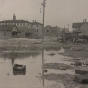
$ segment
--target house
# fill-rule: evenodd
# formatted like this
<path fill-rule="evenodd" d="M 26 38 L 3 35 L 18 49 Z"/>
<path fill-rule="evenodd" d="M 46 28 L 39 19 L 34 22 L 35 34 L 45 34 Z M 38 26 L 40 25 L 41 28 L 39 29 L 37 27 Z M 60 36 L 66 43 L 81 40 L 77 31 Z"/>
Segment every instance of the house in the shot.
<path fill-rule="evenodd" d="M 31 27 L 31 22 L 24 20 L 17 20 L 15 14 L 13 16 L 13 20 L 8 20 L 0 21 L 0 25 L 16 25 L 18 27 Z"/>
<path fill-rule="evenodd" d="M 19 32 L 17 26 L 13 25 L 0 25 L 0 38 L 14 38 L 19 37 L 17 35 Z"/>
<path fill-rule="evenodd" d="M 60 27 L 54 26 L 56 27 L 52 27 L 51 31 L 53 36 L 57 36 L 56 37 L 60 36 L 61 32 L 60 31 Z"/>
<path fill-rule="evenodd" d="M 37 38 L 38 36 L 38 35 L 35 28 L 31 28 L 29 29 L 30 37 L 31 38 Z"/>
<path fill-rule="evenodd" d="M 34 33 L 33 32 L 34 35 L 33 36 L 37 37 L 38 35 L 38 37 L 42 36 L 42 32 L 43 24 L 42 24 L 38 22 L 36 22 L 36 20 L 32 22 L 31 22 L 24 20 L 18 20 L 16 19 L 16 15 L 14 13 L 13 18 L 13 20 L 8 20 L 0 21 L 0 26 L 7 25 L 12 25 L 10 26 L 16 25 L 19 29 L 19 31 L 21 31 L 19 35 L 18 33 L 18 37 L 29 37 L 29 33 L 28 29 L 33 29 Z M 24 30 L 24 34 L 23 32 Z M 25 33 L 26 31 L 26 35 Z M 35 30 L 35 31 L 34 32 L 34 30 Z M 28 33 L 27 34 L 27 32 L 28 32 Z"/>
<path fill-rule="evenodd" d="M 41 39 L 42 33 L 43 24 L 42 24 L 38 22 L 36 22 L 36 20 L 32 22 L 30 30 L 34 30 L 31 32 L 35 32 L 33 33 L 35 37 L 40 37 Z"/>
<path fill-rule="evenodd" d="M 18 37 L 21 38 L 29 38 L 30 36 L 30 35 L 28 27 L 17 27 L 19 32 Z"/>
<path fill-rule="evenodd" d="M 49 25 L 47 25 L 46 27 L 45 25 L 44 32 L 45 36 L 52 36 L 51 29 L 53 28 Z"/>
<path fill-rule="evenodd" d="M 73 30 L 76 32 L 78 32 L 78 36 L 88 36 L 88 21 L 87 23 L 85 18 L 85 21 L 77 23 L 73 23 L 72 26 Z"/>
<path fill-rule="evenodd" d="M 56 26 L 54 27 L 50 27 L 52 26 L 48 25 L 44 28 L 45 30 L 45 36 L 56 36 L 56 37 L 60 36 L 61 32 L 60 34 L 60 28 Z"/>

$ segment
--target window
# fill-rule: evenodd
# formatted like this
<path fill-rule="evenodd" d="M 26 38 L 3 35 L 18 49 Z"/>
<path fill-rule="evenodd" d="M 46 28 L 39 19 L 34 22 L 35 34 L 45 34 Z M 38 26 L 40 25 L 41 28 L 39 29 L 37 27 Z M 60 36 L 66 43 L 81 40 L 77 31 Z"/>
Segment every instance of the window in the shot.
<path fill-rule="evenodd" d="M 33 25 L 30 26 L 33 27 Z"/>
<path fill-rule="evenodd" d="M 46 32 L 49 32 L 49 30 L 46 30 Z"/>
<path fill-rule="evenodd" d="M 4 36 L 6 36 L 6 32 L 4 30 Z"/>
<path fill-rule="evenodd" d="M 35 31 L 38 32 L 38 29 Z"/>
<path fill-rule="evenodd" d="M 54 33 L 54 30 L 53 31 Z"/>
<path fill-rule="evenodd" d="M 27 26 L 27 23 L 25 23 L 25 26 Z"/>
<path fill-rule="evenodd" d="M 38 28 L 38 23 L 37 26 Z"/>
<path fill-rule="evenodd" d="M 22 23 L 20 23 L 20 27 L 22 27 Z"/>

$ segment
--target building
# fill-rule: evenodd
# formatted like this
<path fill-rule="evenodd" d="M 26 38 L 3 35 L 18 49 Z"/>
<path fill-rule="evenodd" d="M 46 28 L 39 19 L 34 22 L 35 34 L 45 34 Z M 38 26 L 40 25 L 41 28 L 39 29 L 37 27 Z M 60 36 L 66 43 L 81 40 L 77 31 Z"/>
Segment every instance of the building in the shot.
<path fill-rule="evenodd" d="M 72 24 L 72 27 L 74 31 L 79 33 L 78 36 L 88 36 L 88 21 L 87 23 L 85 18 L 85 22 L 83 19 L 83 22 L 75 23 Z"/>
<path fill-rule="evenodd" d="M 35 36 L 36 37 L 38 36 L 39 37 L 39 36 L 42 36 L 42 27 L 44 26 L 40 23 L 39 22 L 36 22 L 36 20 L 32 22 L 30 22 L 25 20 L 18 20 L 16 19 L 16 15 L 15 14 L 13 15 L 13 20 L 4 20 L 4 21 L 0 21 L 0 26 L 3 26 L 4 25 L 5 26 L 5 25 L 11 25 L 11 26 L 16 25 L 19 28 L 20 34 L 18 34 L 19 37 L 29 37 L 29 31 L 28 31 L 28 28 L 30 30 L 30 33 L 31 31 L 35 33 L 31 33 L 31 34 L 33 34 L 32 36 Z M 26 35 L 25 32 L 26 32 Z M 33 30 L 33 31 L 32 30 Z M 34 31 L 35 30 L 35 31 Z M 23 31 L 24 31 L 24 32 Z M 28 32 L 28 33 L 27 32 Z"/>
<path fill-rule="evenodd" d="M 18 27 L 29 27 L 30 29 L 31 25 L 31 22 L 29 22 L 25 20 L 17 20 L 15 14 L 13 16 L 13 20 L 8 20 L 0 21 L 0 25 L 16 25 Z"/>
<path fill-rule="evenodd" d="M 60 27 L 54 26 L 56 27 L 52 27 L 51 31 L 53 36 L 57 36 L 56 37 L 60 36 L 61 32 L 60 31 Z"/>
<path fill-rule="evenodd" d="M 51 25 L 47 25 L 45 28 L 45 36 L 56 36 L 56 37 L 60 36 L 61 32 L 60 34 L 60 30 L 61 28 L 56 26 L 54 27 L 49 26 Z"/>
<path fill-rule="evenodd" d="M 18 29 L 16 25 L 0 25 L 0 38 L 17 38 L 19 36 L 17 36 L 19 33 Z"/>
<path fill-rule="evenodd" d="M 29 38 L 30 36 L 30 35 L 28 27 L 17 27 L 19 32 L 18 34 L 18 38 Z"/>
<path fill-rule="evenodd" d="M 52 36 L 51 29 L 53 28 L 49 25 L 45 26 L 44 30 L 45 36 Z"/>
<path fill-rule="evenodd" d="M 36 20 L 32 22 L 31 25 L 30 31 L 32 32 L 33 36 L 36 37 L 40 37 L 41 39 L 42 33 L 43 24 L 42 24 L 38 22 L 36 22 Z M 34 31 L 31 31 L 32 29 Z"/>
<path fill-rule="evenodd" d="M 38 38 L 38 36 L 35 28 L 30 28 L 29 30 L 30 38 Z"/>

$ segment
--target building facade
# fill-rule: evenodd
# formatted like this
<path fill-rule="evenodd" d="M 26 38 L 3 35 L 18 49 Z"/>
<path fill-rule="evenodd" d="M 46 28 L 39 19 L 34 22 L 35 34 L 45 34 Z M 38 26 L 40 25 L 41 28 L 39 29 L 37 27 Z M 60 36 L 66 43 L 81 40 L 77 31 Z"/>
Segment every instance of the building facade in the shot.
<path fill-rule="evenodd" d="M 13 25 L 0 25 L 0 38 L 3 38 L 1 39 L 6 38 L 17 38 L 19 36 L 17 36 L 19 32 L 17 26 Z"/>
<path fill-rule="evenodd" d="M 20 37 L 23 37 L 23 35 L 25 36 L 25 34 L 22 34 L 24 30 L 24 33 L 26 32 L 28 32 L 28 33 L 26 33 L 28 37 L 29 36 L 29 31 L 27 31 L 27 29 L 30 30 L 30 33 L 33 30 L 34 31 L 34 33 L 31 33 L 31 34 L 33 34 L 33 36 L 37 37 L 37 36 L 42 36 L 42 27 L 44 26 L 40 23 L 39 22 L 36 22 L 36 20 L 32 22 L 26 21 L 26 20 L 17 20 L 15 14 L 13 15 L 13 20 L 4 20 L 4 21 L 0 21 L 0 26 L 3 26 L 4 25 L 5 26 L 5 25 L 10 25 L 11 27 L 12 25 L 16 25 L 17 27 L 20 28 L 20 32 L 22 32 L 22 33 L 19 34 L 22 34 Z M 35 29 L 33 30 L 33 29 Z M 34 31 L 35 30 L 35 31 Z"/>
<path fill-rule="evenodd" d="M 36 20 L 32 22 L 31 27 L 30 29 L 32 34 L 33 34 L 34 37 L 41 37 L 42 35 L 42 31 L 43 25 L 41 23 L 37 22 L 36 21 Z"/>
<path fill-rule="evenodd" d="M 29 22 L 25 20 L 16 20 L 16 17 L 14 13 L 13 18 L 13 20 L 8 20 L 0 21 L 0 25 L 16 25 L 18 27 L 29 27 L 30 29 L 31 25 L 31 22 Z"/>
<path fill-rule="evenodd" d="M 19 32 L 18 34 L 18 38 L 29 38 L 30 37 L 29 33 L 30 35 L 28 27 L 17 27 Z"/>
<path fill-rule="evenodd" d="M 78 36 L 88 36 L 88 21 L 87 23 L 85 18 L 85 21 L 78 23 L 73 23 L 72 25 L 74 32 L 78 32 L 79 33 Z"/>
<path fill-rule="evenodd" d="M 56 36 L 56 37 L 60 36 L 61 32 L 60 34 L 60 30 L 61 28 L 56 26 L 54 27 L 49 26 L 51 25 L 47 25 L 45 28 L 45 36 Z"/>

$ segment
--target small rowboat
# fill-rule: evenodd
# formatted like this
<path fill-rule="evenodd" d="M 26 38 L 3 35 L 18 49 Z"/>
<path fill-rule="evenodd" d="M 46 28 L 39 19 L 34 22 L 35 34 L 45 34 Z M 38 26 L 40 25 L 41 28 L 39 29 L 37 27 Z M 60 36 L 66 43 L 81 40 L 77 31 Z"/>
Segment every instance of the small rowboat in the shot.
<path fill-rule="evenodd" d="M 26 69 L 26 65 L 24 65 L 14 64 L 13 69 L 13 70 L 18 71 L 25 71 Z"/>

